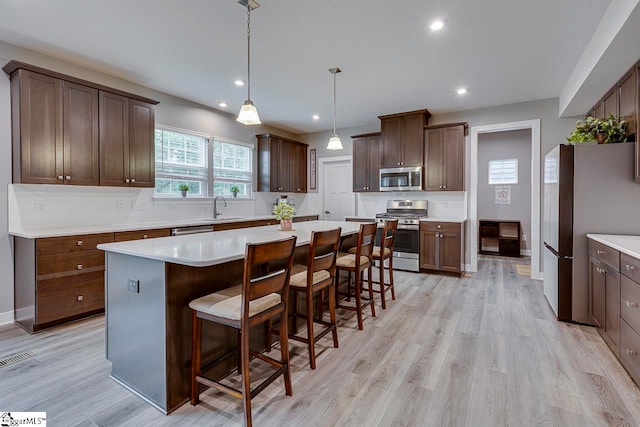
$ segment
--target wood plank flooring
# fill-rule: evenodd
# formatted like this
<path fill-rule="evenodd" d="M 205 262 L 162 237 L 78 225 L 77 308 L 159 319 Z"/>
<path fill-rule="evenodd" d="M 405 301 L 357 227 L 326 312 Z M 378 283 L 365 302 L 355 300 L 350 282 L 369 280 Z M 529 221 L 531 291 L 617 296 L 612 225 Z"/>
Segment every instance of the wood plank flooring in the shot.
<path fill-rule="evenodd" d="M 377 307 L 377 318 L 365 317 L 364 331 L 358 331 L 354 313 L 339 310 L 339 349 L 333 349 L 330 334 L 318 342 L 318 369 L 309 370 L 306 348 L 290 340 L 294 397 L 287 397 L 280 379 L 253 400 L 253 419 L 256 426 L 627 426 L 640 425 L 640 392 L 592 327 L 556 322 L 542 294 L 541 283 L 517 274 L 515 265 L 523 260 L 481 256 L 478 273 L 466 278 L 396 272 L 397 301 L 388 302 L 387 311 Z M 242 424 L 241 401 L 212 390 L 205 391 L 197 408 L 187 404 L 166 417 L 109 378 L 110 364 L 104 357 L 104 317 L 98 317 L 31 336 L 13 325 L 0 327 L 0 358 L 31 350 L 36 357 L 0 369 L 0 411 L 46 411 L 50 426 L 230 426 Z M 257 360 L 252 363 L 252 378 L 256 381 L 268 373 Z M 228 380 L 238 385 L 237 375 Z M 280 353 L 276 345 L 273 355 Z"/>

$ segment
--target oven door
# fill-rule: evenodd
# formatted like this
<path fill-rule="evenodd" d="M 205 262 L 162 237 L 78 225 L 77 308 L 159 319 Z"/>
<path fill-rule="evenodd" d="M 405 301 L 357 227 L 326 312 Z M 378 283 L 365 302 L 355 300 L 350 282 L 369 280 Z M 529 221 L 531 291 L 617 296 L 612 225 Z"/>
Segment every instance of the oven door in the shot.
<path fill-rule="evenodd" d="M 420 235 L 418 226 L 409 226 L 399 225 L 396 231 L 393 256 L 393 265 L 394 269 L 419 272 L 419 253 Z M 380 244 L 382 229 L 379 227 L 376 239 L 376 245 Z"/>

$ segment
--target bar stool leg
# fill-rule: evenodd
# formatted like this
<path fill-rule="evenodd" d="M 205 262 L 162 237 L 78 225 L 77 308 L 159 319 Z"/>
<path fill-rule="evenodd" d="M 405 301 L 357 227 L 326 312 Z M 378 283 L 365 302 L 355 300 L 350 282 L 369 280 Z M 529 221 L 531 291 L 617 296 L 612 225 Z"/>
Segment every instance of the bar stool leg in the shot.
<path fill-rule="evenodd" d="M 380 257 L 379 274 L 379 280 L 381 299 L 381 303 L 382 309 L 386 309 L 386 304 L 385 285 L 384 281 L 385 277 L 384 270 L 385 272 L 384 263 L 384 257 L 382 256 Z"/>
<path fill-rule="evenodd" d="M 374 297 L 372 279 L 372 266 L 370 262 L 367 272 L 368 278 L 368 288 L 370 307 L 372 315 L 372 317 L 376 317 L 374 302 Z"/>
<path fill-rule="evenodd" d="M 273 326 L 272 323 L 272 319 L 268 319 L 266 322 L 264 341 L 266 352 L 270 352 L 272 348 L 272 343 L 271 332 L 270 332 Z M 239 368 L 239 372 L 241 372 L 240 370 Z M 240 343 L 239 346 L 240 348 Z"/>
<path fill-rule="evenodd" d="M 293 306 L 292 310 L 293 318 L 293 333 L 296 334 L 298 333 L 298 296 L 299 296 L 297 291 L 294 287 L 290 287 L 291 292 L 292 290 L 293 298 Z"/>
<path fill-rule="evenodd" d="M 284 376 L 285 390 L 287 396 L 292 396 L 292 387 L 289 363 L 288 336 L 288 330 L 287 319 L 288 315 L 285 309 L 280 316 L 280 336 L 281 358 L 282 362 L 285 366 Z"/>
<path fill-rule="evenodd" d="M 245 426 L 249 427 L 252 426 L 251 407 L 251 396 L 250 379 L 249 362 L 250 358 L 249 351 L 249 336 L 250 336 L 248 328 L 241 328 L 241 348 L 240 348 L 242 363 L 242 392 Z"/>
<path fill-rule="evenodd" d="M 201 336 L 202 320 L 197 317 L 195 309 L 192 313 L 192 359 L 191 382 L 191 405 L 194 406 L 199 403 L 199 386 L 195 376 L 200 375 L 201 363 Z"/>
<path fill-rule="evenodd" d="M 237 352 L 236 356 L 237 360 L 238 372 L 240 374 L 242 374 L 242 364 L 241 347 L 242 349 L 241 334 L 239 328 L 237 331 Z M 271 341 L 269 335 L 269 328 L 265 331 L 266 333 L 265 340 L 267 340 L 268 346 L 265 347 L 270 351 L 271 345 Z M 269 326 L 270 325 L 267 325 L 267 329 Z"/>
<path fill-rule="evenodd" d="M 336 303 L 335 292 L 329 287 L 329 307 L 330 321 L 333 326 L 332 334 L 333 338 L 334 347 L 339 348 L 337 331 L 336 310 Z"/>
<path fill-rule="evenodd" d="M 361 307 L 361 290 L 362 272 L 355 272 L 355 290 L 356 308 L 358 327 L 361 330 L 363 330 L 362 305 Z"/>
<path fill-rule="evenodd" d="M 307 316 L 306 314 L 307 324 L 307 334 L 309 354 L 310 365 L 311 369 L 316 369 L 315 350 L 315 340 L 313 326 L 313 292 L 307 292 L 306 304 Z"/>
<path fill-rule="evenodd" d="M 393 257 L 392 255 L 389 259 L 389 268 L 388 266 L 389 276 L 390 280 L 389 280 L 391 292 L 392 300 L 396 300 L 395 293 L 394 283 L 393 274 Z"/>

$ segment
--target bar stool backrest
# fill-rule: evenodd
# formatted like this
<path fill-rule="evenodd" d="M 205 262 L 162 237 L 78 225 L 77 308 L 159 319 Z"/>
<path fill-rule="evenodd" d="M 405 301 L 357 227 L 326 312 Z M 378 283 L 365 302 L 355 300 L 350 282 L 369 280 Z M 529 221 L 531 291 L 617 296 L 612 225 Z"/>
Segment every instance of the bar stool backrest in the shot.
<path fill-rule="evenodd" d="M 293 253 L 295 248 L 297 237 L 293 236 L 286 239 L 256 244 L 246 244 L 242 291 L 242 318 L 249 314 L 249 303 L 272 293 L 280 293 L 282 302 L 288 297 L 288 289 L 291 270 L 293 262 Z M 269 265 L 278 265 L 277 269 L 271 270 Z"/>
<path fill-rule="evenodd" d="M 377 223 L 364 223 L 360 225 L 357 247 L 356 248 L 356 265 L 359 265 L 360 259 L 361 256 L 367 257 L 371 260 L 377 227 Z"/>
<path fill-rule="evenodd" d="M 331 278 L 335 277 L 336 260 L 340 242 L 341 228 L 339 227 L 335 229 L 317 232 L 312 232 L 311 239 L 311 244 L 309 250 L 309 256 L 307 266 L 310 273 L 325 270 L 329 272 Z M 307 274 L 308 280 L 312 282 L 312 274 Z"/>
<path fill-rule="evenodd" d="M 398 224 L 398 219 L 387 219 L 385 223 L 380 244 L 381 254 L 385 253 L 384 252 L 384 248 L 389 249 L 393 253 L 394 244 L 396 231 Z"/>

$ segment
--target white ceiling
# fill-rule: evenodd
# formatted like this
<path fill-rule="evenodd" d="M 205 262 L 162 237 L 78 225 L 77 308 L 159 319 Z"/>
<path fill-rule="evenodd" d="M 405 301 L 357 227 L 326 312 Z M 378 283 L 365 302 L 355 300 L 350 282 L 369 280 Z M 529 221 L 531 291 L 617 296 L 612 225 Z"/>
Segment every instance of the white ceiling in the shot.
<path fill-rule="evenodd" d="M 302 134 L 332 128 L 332 75 L 326 70 L 337 65 L 344 71 L 338 75 L 337 127 L 349 127 L 372 123 L 378 115 L 428 108 L 433 114 L 554 97 L 558 97 L 611 0 L 547 0 L 525 1 L 503 0 L 318 0 L 257 0 L 262 6 L 252 13 L 252 97 L 264 123 Z M 0 40 L 46 54 L 216 108 L 221 100 L 230 104 L 226 110 L 236 114 L 246 97 L 246 89 L 234 86 L 234 79 L 246 79 L 246 11 L 233 0 L 0 0 Z M 427 30 L 431 19 L 446 18 L 446 27 L 438 33 Z M 456 94 L 457 87 L 466 87 L 469 93 L 462 97 Z M 320 114 L 321 120 L 313 121 L 311 115 Z"/>

